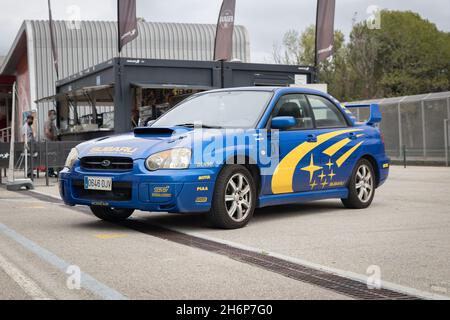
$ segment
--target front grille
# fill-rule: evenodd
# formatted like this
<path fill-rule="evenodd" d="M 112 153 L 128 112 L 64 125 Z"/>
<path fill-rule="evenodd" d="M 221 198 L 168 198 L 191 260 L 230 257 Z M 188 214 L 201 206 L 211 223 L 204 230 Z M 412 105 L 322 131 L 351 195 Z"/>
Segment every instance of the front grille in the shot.
<path fill-rule="evenodd" d="M 75 197 L 79 199 L 89 200 L 110 201 L 115 201 L 119 202 L 130 201 L 132 198 L 132 183 L 124 182 L 114 182 L 113 185 L 112 191 L 103 191 L 85 190 L 84 185 L 84 181 L 77 180 L 72 182 L 72 186 Z"/>
<path fill-rule="evenodd" d="M 115 171 L 131 171 L 133 168 L 133 159 L 129 158 L 115 157 L 86 157 L 81 159 L 81 166 L 83 169 L 90 170 Z"/>

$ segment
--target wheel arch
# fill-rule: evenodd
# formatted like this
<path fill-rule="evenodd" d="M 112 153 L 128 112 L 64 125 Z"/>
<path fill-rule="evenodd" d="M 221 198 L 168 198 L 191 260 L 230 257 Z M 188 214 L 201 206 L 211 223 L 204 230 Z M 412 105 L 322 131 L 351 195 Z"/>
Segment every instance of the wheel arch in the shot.
<path fill-rule="evenodd" d="M 361 159 L 364 159 L 370 162 L 374 170 L 375 176 L 376 187 L 377 189 L 380 183 L 380 168 L 377 161 L 376 160 L 373 156 L 369 154 L 366 154 L 362 156 Z"/>
<path fill-rule="evenodd" d="M 242 166 L 246 168 L 251 174 L 254 181 L 258 197 L 261 193 L 262 189 L 261 174 L 261 170 L 256 161 L 250 157 L 246 155 L 247 156 L 235 156 L 229 157 L 220 170 L 219 174 L 228 166 L 234 166 L 232 165 Z"/>

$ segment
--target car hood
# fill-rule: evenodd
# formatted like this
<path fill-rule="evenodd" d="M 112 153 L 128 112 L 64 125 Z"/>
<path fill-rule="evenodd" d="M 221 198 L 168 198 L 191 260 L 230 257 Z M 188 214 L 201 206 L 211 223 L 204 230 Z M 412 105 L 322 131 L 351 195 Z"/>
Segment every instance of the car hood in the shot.
<path fill-rule="evenodd" d="M 236 142 L 240 145 L 227 146 L 228 139 L 232 136 L 234 142 L 235 136 L 249 135 L 260 141 L 264 140 L 264 136 L 260 136 L 260 130 L 256 130 L 228 129 L 224 130 L 210 129 L 192 129 L 176 127 L 177 128 L 139 128 L 133 133 L 102 138 L 86 142 L 78 146 L 79 158 L 98 156 L 103 157 L 128 157 L 134 160 L 142 159 L 146 159 L 150 156 L 157 153 L 177 148 L 190 148 L 194 150 L 200 147 L 203 152 L 218 154 L 222 152 L 227 155 L 236 151 L 244 150 L 246 146 L 245 142 Z M 218 141 L 223 138 L 222 143 L 215 144 L 214 141 Z"/>
<path fill-rule="evenodd" d="M 107 137 L 98 139 L 83 143 L 77 146 L 80 158 L 86 157 L 99 156 L 103 157 L 107 156 L 116 157 L 128 157 L 134 160 L 147 158 L 151 155 L 159 152 L 175 148 L 188 147 L 192 144 L 188 141 L 192 130 L 184 129 L 163 129 L 139 128 L 134 133 Z"/>

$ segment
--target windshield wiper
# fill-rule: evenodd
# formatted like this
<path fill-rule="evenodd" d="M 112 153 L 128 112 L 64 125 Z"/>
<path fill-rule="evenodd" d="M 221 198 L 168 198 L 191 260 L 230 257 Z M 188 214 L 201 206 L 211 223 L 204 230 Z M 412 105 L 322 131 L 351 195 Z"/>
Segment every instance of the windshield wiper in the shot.
<path fill-rule="evenodd" d="M 200 128 L 211 129 L 223 129 L 223 127 L 219 126 L 213 126 L 201 124 L 202 125 L 198 124 L 187 123 L 185 124 L 179 124 L 175 126 L 177 127 L 181 127 L 194 128 L 198 127 Z"/>

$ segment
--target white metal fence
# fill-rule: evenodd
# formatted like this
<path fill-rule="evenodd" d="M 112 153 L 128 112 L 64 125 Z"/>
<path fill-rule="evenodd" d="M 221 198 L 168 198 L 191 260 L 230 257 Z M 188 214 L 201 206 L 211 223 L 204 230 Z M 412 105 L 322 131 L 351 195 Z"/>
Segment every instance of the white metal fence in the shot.
<path fill-rule="evenodd" d="M 450 116 L 450 92 L 441 92 L 421 95 L 355 102 L 364 104 L 379 103 L 383 116 L 383 121 L 381 127 L 385 140 L 387 152 L 393 161 L 404 161 L 405 156 L 407 162 L 413 164 L 432 164 L 449 166 L 450 132 L 449 122 Z M 357 117 L 362 121 L 368 118 L 368 110 L 362 109 L 357 111 Z"/>

